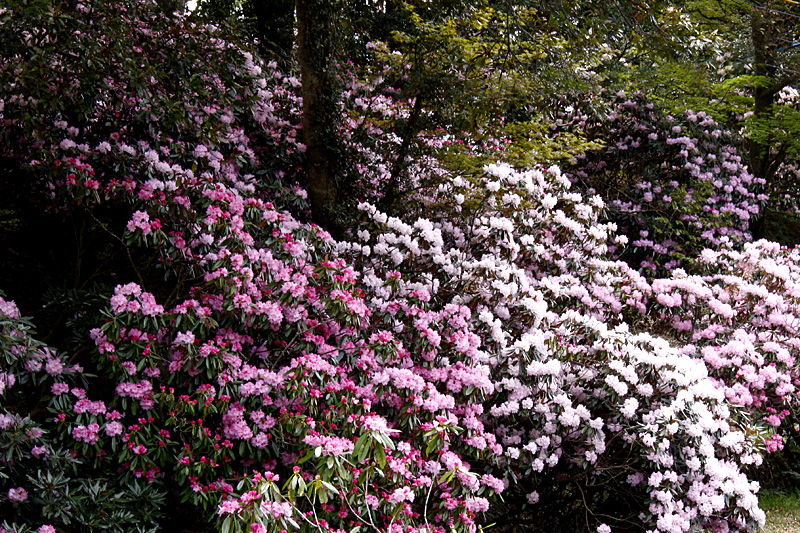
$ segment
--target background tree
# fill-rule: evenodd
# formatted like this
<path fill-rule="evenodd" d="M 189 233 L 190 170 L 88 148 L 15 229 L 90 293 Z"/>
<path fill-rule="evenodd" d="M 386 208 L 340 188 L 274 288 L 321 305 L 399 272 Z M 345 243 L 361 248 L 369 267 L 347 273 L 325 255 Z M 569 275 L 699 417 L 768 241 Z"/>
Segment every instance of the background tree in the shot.
<path fill-rule="evenodd" d="M 297 56 L 301 74 L 303 102 L 303 133 L 306 146 L 306 166 L 309 196 L 313 218 L 323 227 L 332 229 L 336 227 L 334 210 L 346 193 L 341 187 L 342 147 L 339 138 L 339 129 L 341 113 L 339 103 L 342 86 L 340 49 L 341 41 L 339 36 L 341 7 L 340 2 L 325 0 L 296 0 L 297 40 Z"/>

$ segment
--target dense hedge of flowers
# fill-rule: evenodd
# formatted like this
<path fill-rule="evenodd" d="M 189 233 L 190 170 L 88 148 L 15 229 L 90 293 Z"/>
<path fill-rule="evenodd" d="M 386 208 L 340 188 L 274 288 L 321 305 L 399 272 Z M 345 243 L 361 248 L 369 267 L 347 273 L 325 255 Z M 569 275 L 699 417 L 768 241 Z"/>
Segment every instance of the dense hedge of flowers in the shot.
<path fill-rule="evenodd" d="M 93 81 L 53 56 L 53 79 L 70 75 L 105 97 L 89 98 L 85 117 L 45 104 L 45 93 L 26 96 L 36 66 L 20 51 L 20 67 L 0 71 L 13 82 L 3 87 L 4 123 L 19 177 L 37 185 L 50 211 L 84 210 L 98 218 L 110 204 L 125 220 L 97 224 L 127 247 L 157 256 L 159 266 L 119 271 L 83 346 L 73 354 L 38 342 L 13 302 L 0 298 L 0 450 L 0 513 L 7 531 L 91 529 L 154 530 L 177 499 L 204 511 L 224 531 L 474 531 L 481 525 L 545 524 L 602 531 L 636 529 L 667 532 L 753 530 L 765 521 L 755 495 L 759 487 L 745 473 L 781 442 L 775 432 L 782 402 L 795 402 L 797 344 L 794 338 L 797 256 L 766 243 L 702 252 L 694 278 L 680 273 L 651 282 L 624 262 L 606 259 L 610 246 L 625 246 L 613 223 L 600 222 L 606 203 L 598 196 L 581 195 L 557 167 L 521 170 L 495 163 L 457 177 L 426 161 L 418 164 L 436 175 L 438 185 L 415 198 L 414 216 L 381 212 L 373 203 L 361 202 L 351 237 L 337 241 L 318 226 L 304 222 L 305 192 L 294 184 L 303 148 L 298 140 L 296 82 L 223 39 L 217 30 L 153 12 L 146 1 L 89 7 L 54 4 L 53 10 L 99 26 L 128 43 L 149 42 L 153 61 L 180 35 L 186 64 L 206 66 L 185 76 L 196 81 L 183 101 L 156 68 L 143 86 L 125 68 Z M 34 6 L 2 13 L 4 40 L 50 23 L 40 46 L 53 45 L 62 19 Z M 360 164 L 378 189 L 386 160 L 374 145 L 360 148 Z M 365 107 L 385 107 L 384 119 L 407 112 L 382 95 Z M 355 146 L 359 124 L 377 128 L 374 117 L 360 123 L 354 106 L 346 136 Z M 213 69 L 203 57 L 218 59 L 227 69 Z M 78 87 L 63 94 L 80 101 Z M 84 46 L 104 41 L 95 34 Z"/>
<path fill-rule="evenodd" d="M 103 325 L 91 332 L 97 346 L 95 364 L 115 385 L 111 402 L 92 399 L 91 391 L 52 389 L 57 433 L 81 457 L 102 454 L 124 478 L 149 480 L 157 486 L 174 477 L 186 497 L 200 505 L 220 504 L 223 526 L 238 529 L 245 520 L 277 532 L 290 526 L 335 530 L 361 524 L 384 528 L 452 527 L 472 531 L 477 513 L 489 511 L 491 496 L 509 489 L 508 501 L 546 504 L 559 496 L 543 479 L 558 474 L 608 485 L 598 499 L 613 493 L 621 471 L 644 522 L 666 531 L 686 531 L 691 524 L 727 521 L 742 528 L 762 519 L 753 490 L 737 466 L 759 461 L 755 443 L 735 428 L 740 421 L 708 378 L 706 368 L 654 338 L 631 335 L 623 325 L 612 330 L 589 314 L 609 319 L 624 305 L 614 298 L 615 285 L 577 295 L 558 287 L 571 260 L 576 274 L 616 280 L 622 295 L 643 282 L 623 264 L 580 258 L 605 246 L 605 229 L 596 225 L 598 202 L 584 204 L 557 170 L 518 172 L 496 165 L 472 183 L 456 183 L 442 194 L 458 203 L 482 200 L 487 209 L 470 227 L 420 219 L 412 226 L 363 205 L 369 223 L 358 235 L 366 243 L 335 243 L 323 232 L 219 181 L 188 183 L 174 191 L 180 202 L 146 201 L 127 226 L 127 238 L 153 247 L 193 268 L 199 283 L 185 300 L 167 309 L 134 282 L 116 287 Z M 212 238 L 185 240 L 176 226 L 199 226 Z M 538 257 L 536 247 L 558 251 L 560 244 L 573 250 L 562 258 Z M 158 229 L 145 221 L 162 220 Z"/>
<path fill-rule="evenodd" d="M 719 383 L 731 403 L 747 407 L 761 416 L 771 426 L 778 428 L 786 416 L 796 409 L 799 380 L 796 361 L 798 345 L 800 275 L 798 249 L 790 250 L 765 240 L 746 244 L 742 250 L 733 249 L 729 244 L 716 250 L 705 249 L 694 263 L 699 275 L 688 275 L 682 271 L 674 271 L 670 279 L 660 279 L 653 282 L 653 289 L 657 296 L 652 309 L 664 324 L 671 327 L 671 335 L 685 343 L 681 351 L 705 361 L 710 373 Z M 777 433 L 768 444 L 771 450 L 782 448 L 782 437 Z"/>

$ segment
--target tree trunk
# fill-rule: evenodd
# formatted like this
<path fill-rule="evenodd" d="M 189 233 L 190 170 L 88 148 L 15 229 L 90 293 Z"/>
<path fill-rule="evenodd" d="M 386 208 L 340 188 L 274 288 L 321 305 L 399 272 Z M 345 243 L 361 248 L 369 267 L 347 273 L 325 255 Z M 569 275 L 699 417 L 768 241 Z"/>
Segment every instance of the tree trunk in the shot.
<path fill-rule="evenodd" d="M 297 43 L 302 82 L 303 108 L 303 133 L 306 146 L 306 165 L 309 198 L 311 205 L 313 221 L 329 231 L 335 230 L 336 217 L 334 211 L 340 196 L 338 188 L 338 176 L 341 152 L 338 131 L 340 113 L 338 104 L 341 87 L 335 58 L 338 41 L 338 2 L 334 0 L 296 0 Z"/>
<path fill-rule="evenodd" d="M 751 16 L 751 41 L 753 48 L 753 75 L 761 77 L 770 77 L 774 70 L 770 67 L 769 46 L 770 39 L 767 34 L 769 27 L 769 23 L 758 9 L 753 9 Z M 762 141 L 751 138 L 746 145 L 750 173 L 767 181 L 763 188 L 768 189 L 771 176 L 767 175 L 770 167 L 770 146 Z M 756 120 L 771 112 L 771 107 L 774 101 L 774 91 L 760 83 L 753 88 L 753 96 L 754 102 L 753 115 Z M 750 229 L 755 239 L 764 237 L 766 225 L 766 214 L 762 211 L 750 220 Z"/>
<path fill-rule="evenodd" d="M 768 38 L 767 34 L 768 24 L 762 13 L 753 9 L 751 23 L 751 39 L 754 53 L 753 70 L 754 76 L 765 77 L 771 77 L 771 71 L 768 53 Z M 765 146 L 764 143 L 751 140 L 748 144 L 749 160 L 751 172 L 758 177 L 767 179 L 763 172 L 768 168 L 769 157 L 769 146 Z M 754 117 L 759 118 L 769 111 L 774 99 L 769 88 L 760 84 L 753 88 L 754 107 L 753 111 Z"/>

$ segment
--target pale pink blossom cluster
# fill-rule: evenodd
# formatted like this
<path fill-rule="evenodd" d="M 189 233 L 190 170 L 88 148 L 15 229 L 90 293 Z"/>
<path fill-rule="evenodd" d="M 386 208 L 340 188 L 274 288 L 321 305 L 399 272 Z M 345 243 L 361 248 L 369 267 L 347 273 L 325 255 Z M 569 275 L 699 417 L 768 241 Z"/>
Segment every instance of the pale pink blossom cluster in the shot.
<path fill-rule="evenodd" d="M 319 449 L 322 455 L 341 456 L 351 454 L 354 448 L 354 444 L 352 440 L 331 435 L 322 435 L 312 430 L 302 441 L 312 447 Z"/>
<path fill-rule="evenodd" d="M 654 290 L 668 298 L 678 298 L 686 302 L 680 307 L 664 306 L 661 300 L 657 308 L 662 324 L 687 343 L 682 351 L 706 362 L 710 374 L 720 383 L 729 402 L 759 412 L 773 426 L 780 426 L 781 417 L 767 411 L 779 412 L 785 403 L 797 401 L 798 376 L 796 362 L 800 345 L 797 340 L 800 312 L 800 257 L 797 251 L 783 248 L 774 243 L 761 241 L 747 244 L 739 252 L 731 247 L 703 251 L 697 261 L 700 274 L 691 276 L 681 271 L 674 273 L 672 279 L 658 280 L 653 283 Z"/>
<path fill-rule="evenodd" d="M 114 295 L 111 300 L 112 311 L 116 314 L 122 313 L 123 311 L 131 313 L 139 313 L 149 316 L 155 316 L 164 312 L 163 306 L 157 304 L 154 296 L 150 293 L 142 291 L 140 287 L 134 283 L 130 283 L 124 286 L 120 285 L 115 288 Z"/>

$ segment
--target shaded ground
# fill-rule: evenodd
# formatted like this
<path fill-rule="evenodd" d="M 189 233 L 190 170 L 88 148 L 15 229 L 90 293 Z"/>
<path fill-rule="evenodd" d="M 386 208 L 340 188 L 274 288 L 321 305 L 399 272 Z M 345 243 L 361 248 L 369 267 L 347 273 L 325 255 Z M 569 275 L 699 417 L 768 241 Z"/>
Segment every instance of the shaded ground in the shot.
<path fill-rule="evenodd" d="M 762 508 L 767 513 L 767 521 L 766 526 L 763 531 L 765 533 L 800 533 L 800 489 L 793 492 L 776 492 L 771 491 L 763 493 L 760 499 Z"/>

